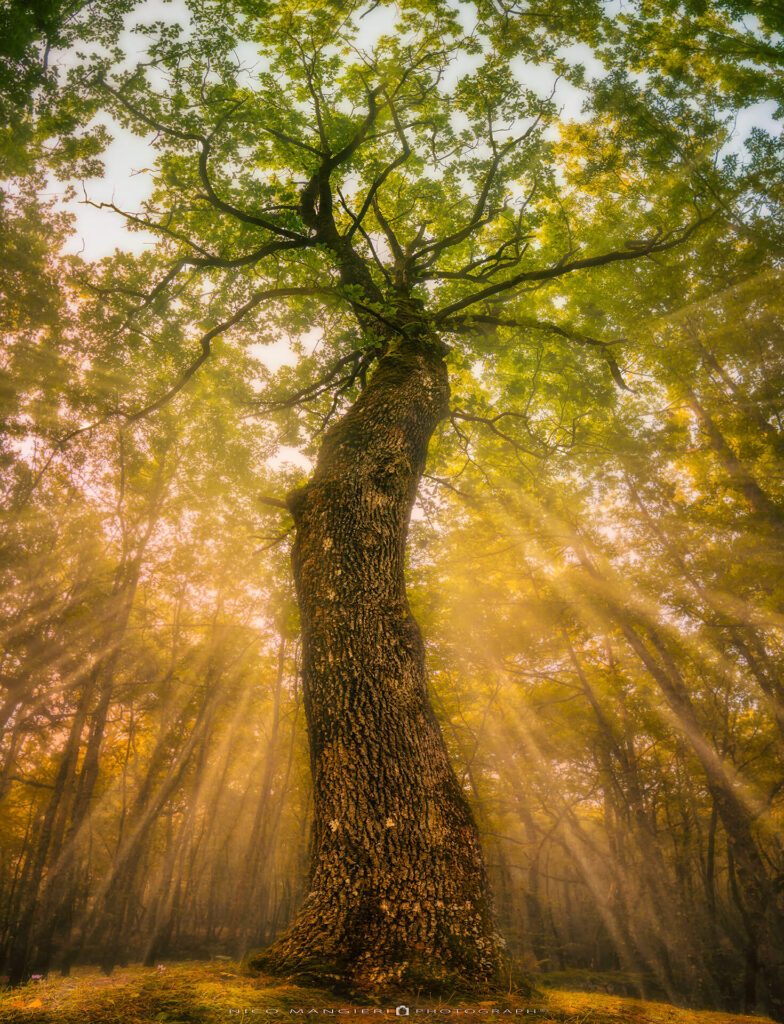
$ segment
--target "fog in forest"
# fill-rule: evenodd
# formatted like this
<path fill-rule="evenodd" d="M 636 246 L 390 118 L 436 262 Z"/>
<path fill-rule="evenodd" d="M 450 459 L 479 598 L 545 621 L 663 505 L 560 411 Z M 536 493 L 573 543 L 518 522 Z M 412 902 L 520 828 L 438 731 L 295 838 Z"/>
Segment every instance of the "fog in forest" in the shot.
<path fill-rule="evenodd" d="M 487 301 L 471 321 L 455 311 L 445 327 L 451 402 L 431 441 L 408 532 L 407 597 L 424 639 L 430 697 L 456 774 L 477 823 L 510 971 L 595 984 L 633 995 L 737 1011 L 766 1007 L 781 954 L 784 877 L 784 642 L 782 609 L 784 325 L 780 121 L 782 50 L 774 15 L 749 27 L 740 4 L 672 5 L 682 21 L 660 23 L 634 3 L 622 38 L 602 26 L 608 5 L 562 5 L 561 35 L 535 67 L 533 35 L 515 34 L 517 4 L 451 5 L 482 44 L 454 43 L 443 90 L 465 113 L 438 124 L 470 154 L 452 170 L 416 172 L 419 210 L 439 187 L 462 195 L 443 217 L 468 217 L 493 154 L 459 135 L 484 117 L 472 107 L 503 7 L 528 119 L 499 99 L 500 118 L 538 124 L 492 205 L 520 260 L 543 266 L 617 249 L 624 259 L 526 285 L 509 308 Z M 145 294 L 182 252 L 247 251 L 249 228 L 221 220 L 213 230 L 197 203 L 189 147 L 138 121 L 175 119 L 161 99 L 135 112 L 134 89 L 206 89 L 208 116 L 222 104 L 223 50 L 205 72 L 207 47 L 174 57 L 169 5 L 120 3 L 96 29 L 70 20 L 59 57 L 66 104 L 39 73 L 42 35 L 29 25 L 28 61 L 2 67 L 16 78 L 14 135 L 4 140 L 2 316 L 3 526 L 0 578 L 3 648 L 0 677 L 0 972 L 16 980 L 89 962 L 109 971 L 125 963 L 243 956 L 282 935 L 307 893 L 314 798 L 302 682 L 302 639 L 290 564 L 295 525 L 285 497 L 307 480 L 324 437 L 371 381 L 378 349 L 356 349 L 357 327 L 344 303 L 295 293 L 285 269 L 257 279 L 283 293 L 219 333 L 205 363 L 189 372 L 200 341 L 251 294 L 225 270 L 188 271 Z M 151 23 L 163 11 L 163 26 L 137 38 L 159 49 L 146 86 L 124 69 L 126 105 L 80 76 L 79 31 L 99 53 L 111 53 L 113 26 L 127 20 L 120 43 L 136 62 L 127 25 Z M 462 304 L 459 279 L 486 282 L 515 264 L 501 235 L 482 242 L 492 255 L 460 249 L 444 258 L 418 293 L 448 311 Z M 395 169 L 365 212 L 378 281 L 408 227 L 407 179 Z M 216 178 L 233 203 L 255 203 L 253 176 L 231 176 L 247 154 L 242 140 L 228 144 Z M 744 42 L 690 64 L 688 40 L 712 32 Z M 371 162 L 346 173 L 341 198 L 353 206 L 378 167 Z M 109 197 L 122 167 L 147 174 L 148 194 Z M 279 152 L 258 186 L 291 202 Z M 137 141 L 99 166 L 104 131 Z M 306 92 L 292 105 L 291 123 L 310 139 Z M 386 22 L 370 20 L 358 45 L 382 46 Z M 296 280 L 311 285 L 319 252 L 305 251 Z M 335 100 L 335 133 L 361 115 Z M 662 53 L 683 39 L 683 67 L 664 67 Z M 259 40 L 232 23 L 244 62 Z M 94 232 L 100 249 L 79 251 L 80 223 Z M 547 97 L 555 73 L 573 93 Z M 403 132 L 390 101 L 389 134 Z"/>

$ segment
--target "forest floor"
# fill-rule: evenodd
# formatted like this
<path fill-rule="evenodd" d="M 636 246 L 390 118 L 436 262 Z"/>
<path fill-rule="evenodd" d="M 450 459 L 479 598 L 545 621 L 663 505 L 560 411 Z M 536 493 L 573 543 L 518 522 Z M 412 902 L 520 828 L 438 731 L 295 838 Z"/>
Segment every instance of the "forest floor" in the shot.
<path fill-rule="evenodd" d="M 277 980 L 249 974 L 238 964 L 214 961 L 206 962 L 169 963 L 151 968 L 136 966 L 116 970 L 110 978 L 93 968 L 76 969 L 68 979 L 56 976 L 31 982 L 17 989 L 0 991 L 0 1022 L 12 1024 L 225 1024 L 268 1021 L 327 1020 L 350 1017 L 356 1020 L 396 1021 L 393 1005 L 344 1001 L 322 990 L 282 984 Z M 424 999 L 411 1004 L 409 1020 L 447 1019 L 460 1021 L 509 1020 L 539 1024 L 766 1024 L 766 1018 L 682 1009 L 669 1004 L 605 994 L 547 988 L 531 1000 L 513 996 L 474 1002 L 455 999 L 440 1002 Z"/>

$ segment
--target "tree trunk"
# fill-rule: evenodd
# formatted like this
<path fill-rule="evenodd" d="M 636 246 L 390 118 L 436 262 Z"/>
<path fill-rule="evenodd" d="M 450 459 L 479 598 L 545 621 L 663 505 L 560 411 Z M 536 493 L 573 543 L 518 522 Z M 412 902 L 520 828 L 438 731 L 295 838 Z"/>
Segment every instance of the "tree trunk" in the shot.
<path fill-rule="evenodd" d="M 697 716 L 686 685 L 665 644 L 655 628 L 649 627 L 648 632 L 653 647 L 661 659 L 660 664 L 620 609 L 616 608 L 621 628 L 630 645 L 658 684 L 674 716 L 674 722 L 702 767 L 708 789 L 726 834 L 729 847 L 735 860 L 738 881 L 745 904 L 751 944 L 755 947 L 754 961 L 766 983 L 770 1013 L 776 1020 L 784 1020 L 784 984 L 782 970 L 784 963 L 784 928 L 782 924 L 782 900 L 774 881 L 768 877 L 765 862 L 753 832 L 753 816 L 727 772 L 720 756 L 704 733 Z"/>
<path fill-rule="evenodd" d="M 303 633 L 303 687 L 309 734 L 315 805 L 310 891 L 294 924 L 271 948 L 251 958 L 252 966 L 304 980 L 371 987 L 401 984 L 438 988 L 481 984 L 496 976 L 499 958 L 485 870 L 476 826 L 452 767 L 427 694 L 423 640 L 405 597 L 404 560 L 408 525 L 431 434 L 447 410 L 448 382 L 440 344 L 422 332 L 383 357 L 370 383 L 348 413 L 327 433 L 312 480 L 288 498 L 297 531 L 292 559 Z"/>
<path fill-rule="evenodd" d="M 734 488 L 743 495 L 756 514 L 776 527 L 780 526 L 782 513 L 779 507 L 760 486 L 756 479 L 736 454 L 713 419 L 690 388 L 687 392 L 687 404 L 706 433 L 710 447 L 725 470 Z"/>
<path fill-rule="evenodd" d="M 285 675 L 286 641 L 281 637 L 278 649 L 278 665 L 273 697 L 272 715 L 266 752 L 261 773 L 261 785 L 252 828 L 243 860 L 245 871 L 242 885 L 238 886 L 231 915 L 235 919 L 242 920 L 237 951 L 240 960 L 251 946 L 263 941 L 259 936 L 265 924 L 266 914 L 267 873 L 282 802 L 277 800 L 277 813 L 273 813 L 272 802 L 275 777 L 278 767 L 282 694 Z"/>

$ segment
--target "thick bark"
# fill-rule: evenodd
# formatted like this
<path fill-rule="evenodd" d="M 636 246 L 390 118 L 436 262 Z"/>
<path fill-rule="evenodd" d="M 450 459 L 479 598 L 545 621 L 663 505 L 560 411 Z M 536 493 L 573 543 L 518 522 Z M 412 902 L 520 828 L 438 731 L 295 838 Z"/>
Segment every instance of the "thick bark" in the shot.
<path fill-rule="evenodd" d="M 447 409 L 448 381 L 439 343 L 422 332 L 385 356 L 358 401 L 327 435 L 311 482 L 288 499 L 297 529 L 293 563 L 303 631 L 303 682 L 314 785 L 315 816 L 310 891 L 294 924 L 271 948 L 251 958 L 251 965 L 293 977 L 364 987 L 418 984 L 435 991 L 441 985 L 464 987 L 490 981 L 497 973 L 499 956 L 477 828 L 452 767 L 427 692 L 422 637 L 407 602 L 404 579 L 405 544 L 411 511 L 432 433 Z"/>

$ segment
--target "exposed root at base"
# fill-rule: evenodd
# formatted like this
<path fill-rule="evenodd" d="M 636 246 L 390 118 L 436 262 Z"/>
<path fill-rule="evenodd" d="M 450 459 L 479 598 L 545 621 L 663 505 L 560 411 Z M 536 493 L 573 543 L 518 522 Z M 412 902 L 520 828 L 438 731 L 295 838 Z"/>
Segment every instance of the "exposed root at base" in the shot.
<path fill-rule="evenodd" d="M 532 997 L 538 994 L 530 979 L 507 963 L 502 964 L 494 976 L 473 978 L 457 970 L 420 961 L 406 961 L 390 964 L 373 963 L 360 959 L 353 962 L 335 957 L 305 956 L 298 958 L 283 954 L 273 946 L 249 954 L 245 962 L 250 969 L 265 974 L 280 977 L 298 985 L 325 988 L 339 995 L 377 998 L 383 996 L 416 995 L 421 997 L 468 996 L 473 998 L 515 994 L 525 997 Z"/>

